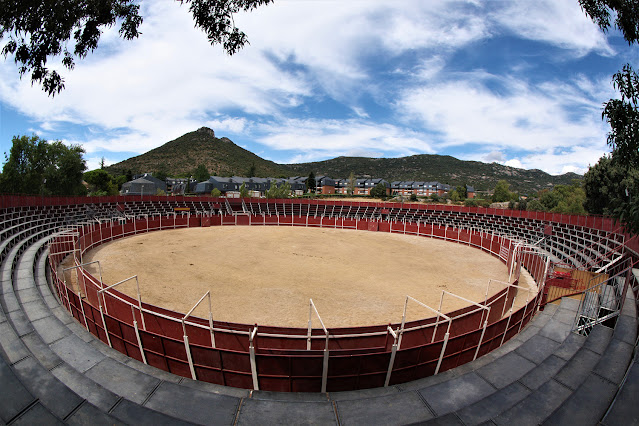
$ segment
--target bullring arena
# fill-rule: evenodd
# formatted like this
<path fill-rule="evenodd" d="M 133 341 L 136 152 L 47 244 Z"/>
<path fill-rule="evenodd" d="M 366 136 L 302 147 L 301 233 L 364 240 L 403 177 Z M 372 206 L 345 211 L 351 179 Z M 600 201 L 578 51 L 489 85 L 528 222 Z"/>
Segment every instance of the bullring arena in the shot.
<path fill-rule="evenodd" d="M 136 197 L 113 197 L 97 199 L 44 199 L 29 197 L 2 198 L 2 311 L 3 393 L 14 395 L 10 404 L 0 405 L 0 417 L 6 424 L 40 418 L 72 423 L 84 419 L 139 423 L 142 418 L 151 421 L 205 423 L 408 423 L 438 419 L 458 424 L 567 422 L 615 424 L 638 415 L 632 396 L 639 386 L 636 358 L 636 239 L 605 218 L 447 206 L 338 201 Z"/>

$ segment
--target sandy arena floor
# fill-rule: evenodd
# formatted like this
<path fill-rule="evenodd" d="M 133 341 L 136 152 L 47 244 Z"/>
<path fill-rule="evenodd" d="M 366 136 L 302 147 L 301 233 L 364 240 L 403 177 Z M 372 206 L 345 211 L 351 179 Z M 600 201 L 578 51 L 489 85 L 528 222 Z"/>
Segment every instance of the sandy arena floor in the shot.
<path fill-rule="evenodd" d="M 307 327 L 310 297 L 312 298 L 326 326 L 333 327 L 383 324 L 400 321 L 406 294 L 436 309 L 439 305 L 443 289 L 475 301 L 483 301 L 489 279 L 507 281 L 507 268 L 499 259 L 472 247 L 429 238 L 386 233 L 331 229 L 266 226 L 231 226 L 227 227 L 194 228 L 162 231 L 129 237 L 105 244 L 85 255 L 84 262 L 100 260 L 105 284 L 111 284 L 138 274 L 143 301 L 181 312 L 186 313 L 206 291 L 211 290 L 213 319 L 252 324 Z M 408 320 L 433 316 L 427 309 L 409 301 Z M 447 312 L 469 304 L 446 294 L 442 311 Z M 134 280 L 117 287 L 121 291 L 136 297 Z M 522 273 L 522 285 L 536 288 L 530 276 Z M 194 315 L 208 318 L 208 306 L 196 309 Z M 490 288 L 491 295 L 501 289 L 497 284 Z M 523 291 L 517 303 L 524 304 L 526 296 Z M 320 327 L 315 317 L 312 326 Z M 97 277 L 96 267 L 89 270 Z"/>

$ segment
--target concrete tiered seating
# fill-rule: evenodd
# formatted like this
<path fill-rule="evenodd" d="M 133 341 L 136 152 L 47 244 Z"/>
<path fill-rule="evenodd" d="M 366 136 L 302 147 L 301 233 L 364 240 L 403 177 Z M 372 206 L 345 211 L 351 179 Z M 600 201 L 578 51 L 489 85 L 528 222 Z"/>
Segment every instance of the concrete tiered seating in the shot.
<path fill-rule="evenodd" d="M 597 326 L 587 338 L 570 332 L 576 315 L 577 301 L 565 298 L 560 305 L 549 305 L 517 336 L 498 349 L 477 360 L 439 375 L 385 388 L 323 394 L 261 392 L 224 387 L 175 376 L 126 357 L 94 338 L 59 305 L 46 281 L 46 241 L 55 228 L 50 227 L 40 234 L 41 229 L 22 235 L 6 253 L 1 263 L 0 327 L 0 420 L 7 424 L 66 424 L 84 423 L 107 424 L 205 424 L 218 423 L 241 424 L 269 423 L 404 424 L 419 422 L 469 425 L 490 422 L 497 424 L 597 424 L 601 419 L 605 425 L 638 423 L 639 411 L 636 395 L 639 390 L 639 368 L 633 352 L 637 334 L 637 315 L 633 298 L 630 294 L 615 329 Z"/>

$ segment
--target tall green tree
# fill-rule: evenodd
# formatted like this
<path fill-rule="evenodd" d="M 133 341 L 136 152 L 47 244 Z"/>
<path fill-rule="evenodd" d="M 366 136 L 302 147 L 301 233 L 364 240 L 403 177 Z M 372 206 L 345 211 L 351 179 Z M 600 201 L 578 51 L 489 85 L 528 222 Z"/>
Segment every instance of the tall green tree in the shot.
<path fill-rule="evenodd" d="M 348 179 L 348 184 L 347 191 L 348 195 L 352 196 L 355 192 L 356 179 L 353 172 L 351 172 Z"/>
<path fill-rule="evenodd" d="M 315 193 L 316 188 L 316 184 L 315 175 L 313 171 L 311 171 L 306 181 L 306 184 L 307 192 L 311 193 Z"/>
<path fill-rule="evenodd" d="M 201 182 L 206 181 L 210 178 L 210 174 L 209 171 L 204 164 L 200 164 L 194 171 L 193 173 L 193 177 L 197 182 Z"/>
<path fill-rule="evenodd" d="M 77 0 L 57 1 L 3 0 L 0 4 L 0 40 L 4 40 L 2 54 L 6 57 L 13 56 L 20 76 L 30 73 L 32 83 L 39 83 L 50 96 L 59 93 L 64 87 L 64 80 L 58 72 L 47 67 L 47 61 L 57 56 L 62 56 L 62 65 L 69 70 L 73 69 L 77 58 L 82 59 L 98 47 L 100 37 L 107 28 L 119 24 L 119 36 L 126 40 L 137 38 L 141 34 L 138 29 L 143 20 L 139 12 L 140 8 L 139 0 L 117 0 L 85 1 Z M 250 11 L 274 0 L 175 0 L 180 4 L 188 4 L 196 26 L 204 31 L 211 45 L 220 44 L 229 55 L 233 55 L 248 43 L 246 35 L 235 26 L 233 15 L 241 11 Z"/>
<path fill-rule="evenodd" d="M 278 185 L 275 180 L 270 180 L 270 188 L 266 192 L 266 198 L 273 199 L 277 199 L 290 198 L 291 191 L 291 187 L 290 183 L 286 182 L 282 182 Z"/>
<path fill-rule="evenodd" d="M 370 196 L 374 198 L 377 198 L 386 199 L 387 195 L 387 187 L 385 183 L 381 182 L 380 182 L 373 187 L 370 192 Z"/>
<path fill-rule="evenodd" d="M 111 175 L 103 169 L 97 169 L 91 171 L 85 172 L 83 177 L 84 181 L 90 185 L 90 189 L 93 195 L 117 195 L 118 191 L 117 183 L 113 181 Z"/>
<path fill-rule="evenodd" d="M 494 202 L 504 202 L 509 201 L 513 198 L 514 194 L 509 191 L 509 187 L 510 187 L 509 183 L 505 180 L 500 180 L 496 185 L 493 195 L 492 200 Z"/>
<path fill-rule="evenodd" d="M 84 149 L 78 145 L 67 146 L 59 141 L 49 143 L 35 135 L 31 136 L 17 136 L 12 139 L 12 146 L 8 155 L 5 153 L 5 161 L 0 182 L 0 192 L 12 193 L 52 195 L 82 195 L 86 193 L 86 189 L 82 184 L 83 173 L 86 168 L 85 160 L 83 159 Z"/>
<path fill-rule="evenodd" d="M 245 198 L 246 198 L 249 196 L 249 192 L 246 186 L 245 182 L 243 182 L 239 189 L 240 197 Z"/>
<path fill-rule="evenodd" d="M 602 118 L 610 124 L 611 130 L 608 135 L 607 142 L 612 151 L 610 157 L 602 157 L 596 165 L 590 168 L 586 176 L 585 190 L 587 198 L 586 205 L 594 212 L 602 212 L 622 221 L 631 232 L 639 233 L 639 77 L 630 64 L 625 64 L 623 69 L 612 76 L 613 85 L 620 95 L 620 99 L 612 99 L 604 104 Z M 606 33 L 613 26 L 619 29 L 630 46 L 639 41 L 639 2 L 627 0 L 579 0 L 580 5 L 588 16 Z"/>
<path fill-rule="evenodd" d="M 253 162 L 247 171 L 247 177 L 255 177 L 256 175 L 256 167 L 254 162 Z"/>

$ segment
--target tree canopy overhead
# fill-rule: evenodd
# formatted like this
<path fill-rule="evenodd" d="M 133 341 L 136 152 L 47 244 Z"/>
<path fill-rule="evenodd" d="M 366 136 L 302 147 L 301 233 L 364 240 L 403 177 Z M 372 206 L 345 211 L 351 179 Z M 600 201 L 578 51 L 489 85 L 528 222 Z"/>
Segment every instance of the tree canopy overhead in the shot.
<path fill-rule="evenodd" d="M 59 141 L 49 143 L 35 135 L 30 137 L 24 136 L 14 137 L 12 147 L 8 156 L 5 154 L 6 160 L 0 176 L 0 192 L 20 194 L 64 195 L 82 195 L 86 194 L 86 189 L 82 184 L 83 173 L 86 168 L 85 162 L 82 157 L 84 150 L 80 145 L 72 145 L 68 147 Z"/>
<path fill-rule="evenodd" d="M 7 40 L 1 52 L 6 57 L 13 55 L 20 76 L 30 73 L 32 83 L 39 83 L 48 94 L 53 96 L 64 88 L 64 80 L 58 71 L 48 68 L 47 64 L 52 58 L 62 55 L 62 65 L 70 71 L 74 68 L 76 58 L 83 58 L 98 47 L 100 37 L 104 29 L 118 25 L 120 37 L 126 40 L 137 38 L 140 34 L 139 28 L 144 19 L 139 13 L 139 0 L 95 0 L 91 1 L 71 0 L 3 0 L 0 7 L 0 40 Z M 196 26 L 205 32 L 209 41 L 213 45 L 220 44 L 228 54 L 233 55 L 248 43 L 247 35 L 235 26 L 233 15 L 241 11 L 250 11 L 274 0 L 175 0 L 181 4 L 188 4 Z"/>

